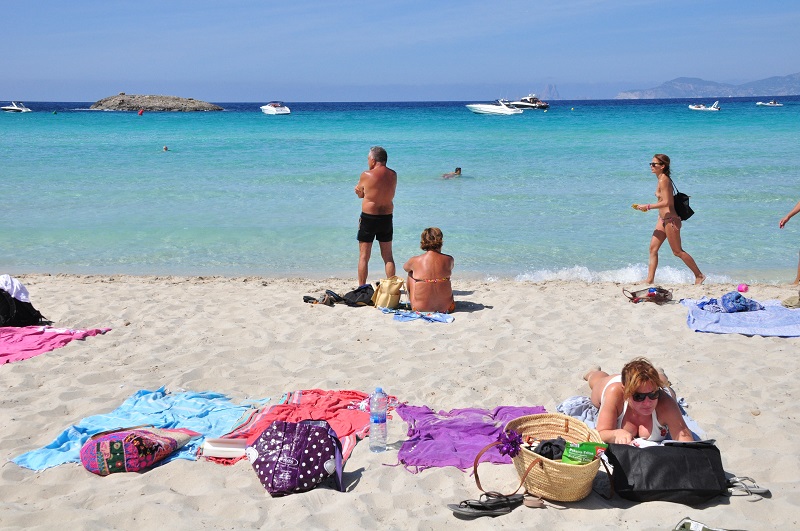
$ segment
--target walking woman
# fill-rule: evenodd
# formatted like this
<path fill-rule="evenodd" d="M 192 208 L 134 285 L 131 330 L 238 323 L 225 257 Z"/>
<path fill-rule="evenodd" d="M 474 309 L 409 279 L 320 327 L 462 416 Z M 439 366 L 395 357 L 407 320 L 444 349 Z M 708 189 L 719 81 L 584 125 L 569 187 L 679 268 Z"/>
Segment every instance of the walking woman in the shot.
<path fill-rule="evenodd" d="M 674 255 L 680 258 L 692 272 L 695 277 L 695 284 L 702 284 L 705 279 L 693 258 L 682 247 L 680 232 L 682 223 L 674 208 L 673 188 L 670 173 L 670 158 L 664 154 L 655 154 L 650 164 L 651 171 L 658 179 L 656 193 L 657 202 L 652 204 L 637 205 L 638 210 L 645 212 L 654 209 L 658 209 L 658 220 L 650 242 L 648 274 L 646 283 L 650 284 L 654 282 L 655 275 L 658 264 L 658 252 L 664 241 L 667 240 Z"/>

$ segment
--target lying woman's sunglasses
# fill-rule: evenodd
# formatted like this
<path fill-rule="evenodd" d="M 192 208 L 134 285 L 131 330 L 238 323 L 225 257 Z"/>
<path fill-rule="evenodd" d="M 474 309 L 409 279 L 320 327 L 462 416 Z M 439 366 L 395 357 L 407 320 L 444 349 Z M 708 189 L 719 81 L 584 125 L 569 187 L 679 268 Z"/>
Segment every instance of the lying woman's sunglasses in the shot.
<path fill-rule="evenodd" d="M 645 400 L 645 398 L 649 398 L 651 400 L 655 400 L 659 399 L 661 392 L 660 388 L 654 391 L 649 393 L 633 393 L 632 397 L 635 402 L 641 402 Z"/>

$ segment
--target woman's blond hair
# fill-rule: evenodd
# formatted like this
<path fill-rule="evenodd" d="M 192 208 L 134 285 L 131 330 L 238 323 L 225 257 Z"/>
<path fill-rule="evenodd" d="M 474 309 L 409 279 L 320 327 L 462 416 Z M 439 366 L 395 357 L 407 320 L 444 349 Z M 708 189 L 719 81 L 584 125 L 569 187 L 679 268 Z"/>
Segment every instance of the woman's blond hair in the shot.
<path fill-rule="evenodd" d="M 652 383 L 658 388 L 664 387 L 666 383 L 662 381 L 661 377 L 656 369 L 649 360 L 643 357 L 637 357 L 626 364 L 621 371 L 621 379 L 623 386 L 623 398 L 626 400 L 632 396 L 643 385 L 647 383 Z"/>

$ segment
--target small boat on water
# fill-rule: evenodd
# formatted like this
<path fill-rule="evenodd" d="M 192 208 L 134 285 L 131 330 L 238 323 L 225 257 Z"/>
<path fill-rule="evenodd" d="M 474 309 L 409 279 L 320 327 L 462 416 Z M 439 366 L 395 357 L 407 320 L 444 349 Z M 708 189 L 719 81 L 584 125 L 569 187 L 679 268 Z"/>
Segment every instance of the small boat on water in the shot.
<path fill-rule="evenodd" d="M 757 106 L 772 107 L 781 107 L 784 105 L 780 103 L 773 99 L 774 100 L 772 100 L 768 102 L 760 102 L 760 101 L 756 103 Z"/>
<path fill-rule="evenodd" d="M 514 107 L 525 110 L 532 109 L 538 109 L 545 110 L 549 108 L 549 104 L 541 100 L 534 94 L 528 94 L 530 95 L 521 98 L 520 97 L 518 101 L 514 101 L 510 103 Z"/>
<path fill-rule="evenodd" d="M 696 111 L 720 111 L 719 101 L 715 101 L 711 106 L 707 107 L 703 104 L 688 105 L 688 109 Z"/>
<path fill-rule="evenodd" d="M 498 99 L 496 103 L 488 104 L 467 104 L 466 107 L 474 113 L 479 114 L 509 115 L 518 114 L 522 114 L 523 111 L 511 105 L 509 101 L 504 99 Z"/>
<path fill-rule="evenodd" d="M 12 101 L 10 105 L 0 107 L 0 110 L 7 112 L 23 113 L 24 112 L 33 112 L 22 103 L 14 102 Z"/>
<path fill-rule="evenodd" d="M 272 115 L 286 115 L 291 113 L 290 109 L 282 102 L 274 101 L 260 107 L 261 111 L 265 114 Z"/>

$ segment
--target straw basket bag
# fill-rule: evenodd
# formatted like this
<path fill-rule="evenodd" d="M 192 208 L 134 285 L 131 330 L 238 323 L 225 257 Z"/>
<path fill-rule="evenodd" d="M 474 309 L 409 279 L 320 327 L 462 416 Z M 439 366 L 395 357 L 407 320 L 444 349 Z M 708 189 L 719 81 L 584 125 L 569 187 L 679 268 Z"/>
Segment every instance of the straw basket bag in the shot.
<path fill-rule="evenodd" d="M 588 496 L 591 491 L 593 481 L 599 469 L 600 459 L 582 465 L 568 464 L 543 457 L 522 446 L 519 452 L 512 460 L 527 492 L 548 500 L 564 502 L 578 501 Z M 514 430 L 521 435 L 523 441 L 553 439 L 560 436 L 570 443 L 591 442 L 602 443 L 599 433 L 579 420 L 562 414 L 540 414 L 521 417 L 508 422 L 504 431 Z"/>

